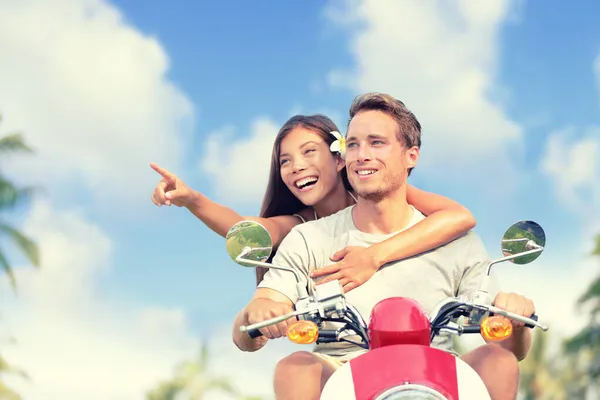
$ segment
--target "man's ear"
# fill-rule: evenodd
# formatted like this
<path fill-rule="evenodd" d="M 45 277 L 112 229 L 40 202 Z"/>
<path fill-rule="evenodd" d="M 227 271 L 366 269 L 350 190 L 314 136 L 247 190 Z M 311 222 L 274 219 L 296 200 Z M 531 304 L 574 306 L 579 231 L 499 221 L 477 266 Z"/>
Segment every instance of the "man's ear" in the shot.
<path fill-rule="evenodd" d="M 405 154 L 406 158 L 407 166 L 407 168 L 412 168 L 416 167 L 420 153 L 420 149 L 416 146 L 412 146 L 414 147 L 408 149 Z"/>

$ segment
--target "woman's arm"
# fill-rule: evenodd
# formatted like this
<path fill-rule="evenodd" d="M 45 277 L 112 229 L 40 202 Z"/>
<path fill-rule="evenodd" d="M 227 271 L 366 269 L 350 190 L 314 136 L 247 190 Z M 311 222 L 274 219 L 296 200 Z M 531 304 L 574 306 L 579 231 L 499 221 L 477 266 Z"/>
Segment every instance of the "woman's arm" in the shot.
<path fill-rule="evenodd" d="M 476 221 L 470 211 L 459 203 L 440 195 L 421 190 L 411 185 L 407 185 L 407 201 L 426 216 L 426 218 L 408 229 L 399 233 L 392 237 L 371 247 L 377 262 L 380 266 L 389 262 L 413 256 L 438 247 L 453 240 L 466 233 L 476 225 Z"/>
<path fill-rule="evenodd" d="M 440 246 L 457 238 L 475 226 L 475 219 L 467 209 L 458 203 L 442 196 L 417 189 L 409 185 L 407 189 L 407 201 L 427 217 L 413 226 L 379 243 L 366 247 L 349 246 L 335 253 L 331 258 L 334 264 L 314 270 L 310 275 L 315 279 L 319 278 L 318 285 L 337 279 L 346 292 L 358 287 L 371 278 L 381 266 L 387 263 L 417 255 Z"/>
<path fill-rule="evenodd" d="M 158 206 L 165 205 L 170 206 L 171 204 L 181 207 L 185 207 L 208 227 L 221 236 L 225 237 L 230 228 L 236 223 L 245 220 L 254 220 L 264 226 L 269 232 L 273 241 L 273 247 L 276 248 L 293 227 L 301 222 L 296 216 L 281 216 L 266 218 L 242 216 L 230 208 L 213 201 L 201 193 L 188 187 L 180 178 L 155 164 L 150 166 L 163 177 L 154 190 L 151 200 Z"/>
<path fill-rule="evenodd" d="M 193 199 L 186 208 L 212 230 L 223 237 L 225 237 L 230 228 L 236 223 L 245 220 L 252 220 L 258 222 L 267 229 L 273 241 L 273 247 L 277 248 L 283 239 L 294 226 L 298 225 L 301 221 L 297 217 L 291 216 L 279 216 L 266 218 L 247 216 L 242 216 L 230 208 L 211 200 L 199 192 L 193 190 Z"/>

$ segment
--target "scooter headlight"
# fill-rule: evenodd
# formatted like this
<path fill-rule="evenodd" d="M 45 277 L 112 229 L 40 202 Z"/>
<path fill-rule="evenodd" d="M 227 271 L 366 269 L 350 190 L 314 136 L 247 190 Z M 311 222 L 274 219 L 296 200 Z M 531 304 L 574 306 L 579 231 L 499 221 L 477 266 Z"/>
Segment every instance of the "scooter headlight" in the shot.
<path fill-rule="evenodd" d="M 421 385 L 409 384 L 395 387 L 386 391 L 377 397 L 376 400 L 448 400 L 447 398 L 435 390 Z"/>

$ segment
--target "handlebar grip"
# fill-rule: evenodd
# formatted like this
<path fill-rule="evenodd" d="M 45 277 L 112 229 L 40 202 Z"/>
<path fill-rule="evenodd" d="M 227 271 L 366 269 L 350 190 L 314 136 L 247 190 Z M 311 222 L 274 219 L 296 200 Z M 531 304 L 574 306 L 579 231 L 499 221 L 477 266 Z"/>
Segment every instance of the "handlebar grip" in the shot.
<path fill-rule="evenodd" d="M 538 316 L 535 314 L 534 314 L 529 317 L 529 318 L 537 322 L 538 320 Z M 535 326 L 530 324 L 525 324 L 526 327 L 531 328 L 535 328 Z"/>
<path fill-rule="evenodd" d="M 529 318 L 537 322 L 538 320 L 538 316 L 535 314 L 534 314 L 529 317 Z M 535 326 L 530 324 L 525 324 L 526 327 L 531 329 L 535 328 Z M 494 316 L 494 313 L 490 312 L 489 314 L 490 316 Z"/>
<path fill-rule="evenodd" d="M 251 329 L 247 331 L 248 334 L 251 339 L 254 339 L 259 337 L 263 335 L 262 334 L 259 329 Z"/>
<path fill-rule="evenodd" d="M 463 326 L 462 331 L 463 334 L 476 334 L 480 333 L 481 330 L 480 325 L 474 325 L 470 326 Z"/>
<path fill-rule="evenodd" d="M 317 341 L 318 344 L 326 343 L 330 343 L 337 342 L 338 340 L 338 332 L 335 330 L 320 330 L 319 333 Z"/>

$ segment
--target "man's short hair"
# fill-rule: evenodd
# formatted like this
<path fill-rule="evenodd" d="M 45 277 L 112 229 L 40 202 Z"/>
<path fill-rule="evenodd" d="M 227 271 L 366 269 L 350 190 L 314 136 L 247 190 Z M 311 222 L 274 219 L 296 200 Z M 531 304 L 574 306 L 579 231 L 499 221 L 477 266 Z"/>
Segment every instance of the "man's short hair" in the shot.
<path fill-rule="evenodd" d="M 416 146 L 420 149 L 421 143 L 421 126 L 415 115 L 408 109 L 403 102 L 390 95 L 381 93 L 372 92 L 360 95 L 355 98 L 350 108 L 350 121 L 358 112 L 374 110 L 383 112 L 395 119 L 398 125 L 397 137 L 399 141 L 409 148 Z"/>
<path fill-rule="evenodd" d="M 409 149 L 415 146 L 420 149 L 421 145 L 421 126 L 415 115 L 407 108 L 403 102 L 388 94 L 373 92 L 369 92 L 355 97 L 349 111 L 350 117 L 350 122 L 354 116 L 363 111 L 380 111 L 392 117 L 397 122 L 398 128 L 396 134 L 397 140 L 404 145 L 405 149 Z M 412 167 L 408 171 L 408 176 L 412 171 Z"/>

